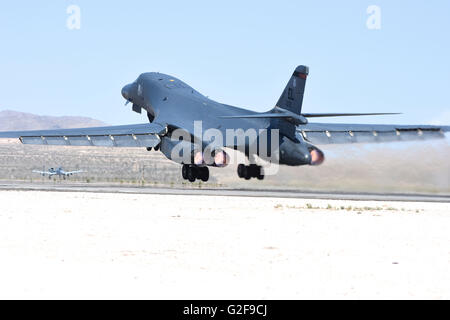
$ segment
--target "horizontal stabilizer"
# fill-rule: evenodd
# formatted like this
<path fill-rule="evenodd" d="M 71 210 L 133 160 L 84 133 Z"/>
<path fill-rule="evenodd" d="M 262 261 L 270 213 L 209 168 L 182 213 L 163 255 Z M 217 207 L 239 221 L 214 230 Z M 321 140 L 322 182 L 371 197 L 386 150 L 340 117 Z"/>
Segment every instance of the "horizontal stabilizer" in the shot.
<path fill-rule="evenodd" d="M 239 118 L 250 118 L 248 119 L 255 118 L 287 118 L 291 117 L 291 115 L 280 113 L 263 113 L 261 114 L 250 114 L 246 115 L 226 116 L 220 116 L 220 118 L 228 119 Z"/>
<path fill-rule="evenodd" d="M 287 110 L 281 109 L 282 108 L 278 108 L 274 110 L 280 110 L 283 112 L 273 112 L 254 114 L 243 115 L 229 116 L 222 116 L 219 118 L 226 118 L 231 119 L 235 118 L 246 119 L 265 119 L 263 118 L 270 119 L 283 119 L 296 125 L 306 124 L 307 123 L 307 119 L 301 115 L 296 114 Z"/>
<path fill-rule="evenodd" d="M 302 117 L 303 116 L 307 118 L 324 117 L 338 117 L 357 116 L 364 116 L 383 115 L 398 115 L 402 113 L 302 113 Z"/>
<path fill-rule="evenodd" d="M 284 119 L 297 125 L 304 124 L 308 122 L 305 118 L 326 117 L 333 117 L 356 116 L 360 116 L 383 115 L 395 115 L 400 113 L 305 113 L 298 115 L 294 113 L 287 110 L 277 107 L 274 110 L 280 111 L 278 112 L 259 113 L 244 115 L 226 116 L 222 116 L 219 118 L 232 119 L 253 119 L 262 119 L 266 118 L 279 119 Z"/>

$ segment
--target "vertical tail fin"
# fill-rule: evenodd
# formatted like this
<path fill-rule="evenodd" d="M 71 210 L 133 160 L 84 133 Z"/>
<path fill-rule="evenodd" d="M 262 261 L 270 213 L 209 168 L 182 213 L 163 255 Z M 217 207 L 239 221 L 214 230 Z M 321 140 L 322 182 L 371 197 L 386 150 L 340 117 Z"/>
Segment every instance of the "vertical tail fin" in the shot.
<path fill-rule="evenodd" d="M 276 106 L 290 111 L 297 114 L 301 114 L 304 93 L 306 81 L 307 77 L 309 73 L 309 67 L 301 65 L 296 68 L 289 81 L 281 96 L 278 101 Z"/>

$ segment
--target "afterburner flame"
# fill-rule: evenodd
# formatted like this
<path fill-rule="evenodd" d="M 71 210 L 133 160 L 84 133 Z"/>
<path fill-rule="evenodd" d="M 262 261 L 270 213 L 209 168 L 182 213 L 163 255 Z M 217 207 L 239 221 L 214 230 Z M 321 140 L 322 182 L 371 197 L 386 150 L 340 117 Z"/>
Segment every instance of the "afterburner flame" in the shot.
<path fill-rule="evenodd" d="M 229 160 L 229 156 L 223 151 L 219 151 L 215 153 L 214 160 L 214 164 L 219 167 L 224 167 L 228 165 Z"/>
<path fill-rule="evenodd" d="M 311 165 L 316 166 L 317 166 L 323 163 L 325 159 L 323 152 L 317 149 L 312 149 L 310 150 L 311 160 Z"/>
<path fill-rule="evenodd" d="M 204 160 L 203 153 L 199 151 L 200 152 L 196 152 L 194 156 L 194 164 L 196 165 L 200 165 L 204 163 Z"/>

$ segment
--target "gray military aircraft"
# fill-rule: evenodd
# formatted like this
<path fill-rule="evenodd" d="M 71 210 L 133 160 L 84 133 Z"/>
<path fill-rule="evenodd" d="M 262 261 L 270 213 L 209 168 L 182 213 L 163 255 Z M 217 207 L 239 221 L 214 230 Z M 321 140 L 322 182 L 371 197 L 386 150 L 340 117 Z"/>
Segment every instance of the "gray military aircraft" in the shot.
<path fill-rule="evenodd" d="M 33 170 L 34 173 L 38 173 L 42 175 L 43 176 L 48 176 L 48 177 L 50 180 L 52 176 L 59 176 L 59 178 L 67 179 L 65 178 L 76 174 L 84 172 L 82 171 L 84 170 L 70 171 L 64 171 L 62 167 L 56 168 L 58 169 L 51 168 L 47 171 L 43 171 Z"/>
<path fill-rule="evenodd" d="M 315 144 L 332 144 L 418 140 L 445 138 L 445 132 L 450 131 L 450 126 L 410 125 L 337 124 L 323 123 L 308 123 L 310 118 L 389 114 L 382 113 L 303 113 L 302 108 L 305 85 L 310 69 L 305 66 L 297 66 L 274 108 L 267 112 L 260 113 L 224 104 L 211 100 L 180 80 L 169 75 L 154 72 L 141 74 L 134 82 L 124 86 L 121 93 L 128 103 L 132 103 L 132 110 L 139 113 L 146 111 L 150 123 L 129 125 L 88 128 L 8 132 L 0 132 L 0 137 L 11 138 L 19 138 L 23 144 L 74 146 L 142 147 L 149 149 L 159 150 L 169 159 L 182 164 L 182 177 L 192 182 L 198 179 L 205 181 L 209 179 L 209 166 L 222 167 L 229 163 L 227 148 L 240 151 L 245 154 L 248 165 L 242 163 L 238 167 L 238 177 L 264 179 L 264 168 L 256 163 L 257 158 L 291 166 L 310 165 L 320 165 L 324 160 L 324 154 Z M 227 136 L 226 141 L 218 139 L 218 135 Z M 254 130 L 255 135 L 245 134 Z M 277 146 L 268 150 L 267 145 Z M 200 122 L 201 130 L 197 130 Z M 234 134 L 228 139 L 230 132 Z"/>

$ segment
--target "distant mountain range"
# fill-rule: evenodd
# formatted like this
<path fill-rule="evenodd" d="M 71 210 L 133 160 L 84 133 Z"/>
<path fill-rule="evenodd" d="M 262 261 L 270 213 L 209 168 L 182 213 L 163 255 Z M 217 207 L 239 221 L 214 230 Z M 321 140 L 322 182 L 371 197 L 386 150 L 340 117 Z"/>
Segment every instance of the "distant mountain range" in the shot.
<path fill-rule="evenodd" d="M 8 110 L 0 111 L 0 131 L 32 130 L 53 129 L 65 128 L 88 127 L 102 126 L 106 124 L 101 121 L 87 117 L 69 116 L 63 116 L 59 117 L 51 116 L 44 116 Z"/>

